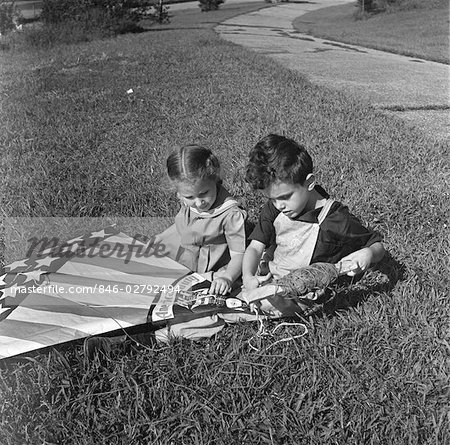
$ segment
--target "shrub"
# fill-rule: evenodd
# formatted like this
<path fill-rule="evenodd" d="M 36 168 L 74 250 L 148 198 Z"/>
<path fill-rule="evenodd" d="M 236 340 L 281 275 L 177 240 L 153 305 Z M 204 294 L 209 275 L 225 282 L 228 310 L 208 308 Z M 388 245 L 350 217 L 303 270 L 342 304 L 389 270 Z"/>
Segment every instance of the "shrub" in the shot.
<path fill-rule="evenodd" d="M 216 10 L 219 8 L 220 4 L 224 3 L 224 0 L 199 0 L 199 8 L 200 6 L 202 12 L 208 12 L 206 11 Z"/>
<path fill-rule="evenodd" d="M 83 42 L 106 37 L 111 37 L 119 34 L 144 31 L 139 24 L 142 19 L 163 23 L 169 21 L 168 7 L 164 4 L 165 0 L 158 0 L 158 4 L 151 0 L 43 0 L 43 4 L 40 22 L 26 28 L 20 33 L 12 33 L 0 41 L 0 50 L 20 50 L 28 48 L 46 48 L 59 44 L 69 44 Z"/>
<path fill-rule="evenodd" d="M 17 9 L 14 0 L 10 1 L 11 0 L 0 0 L 0 35 L 7 34 L 16 28 L 16 24 L 18 23 L 20 18 L 20 14 Z"/>
<path fill-rule="evenodd" d="M 386 2 L 384 1 L 386 0 L 358 0 L 358 4 L 360 8 L 360 11 L 365 12 L 374 12 L 379 11 L 384 9 L 382 3 Z"/>
<path fill-rule="evenodd" d="M 87 28 L 94 28 L 103 30 L 116 34 L 133 31 L 140 29 L 138 23 L 146 9 L 151 6 L 151 2 L 147 0 L 43 0 L 43 4 L 41 16 L 42 21 L 46 24 L 55 24 L 70 21 L 78 22 Z"/>
<path fill-rule="evenodd" d="M 32 48 L 47 48 L 52 46 L 56 43 L 61 44 L 70 44 L 91 41 L 94 37 L 92 30 L 88 31 L 82 26 L 79 23 L 72 20 L 67 20 L 66 22 L 38 27 L 33 27 L 25 30 L 21 35 L 21 42 L 15 41 L 14 43 L 18 46 L 22 45 L 23 47 Z"/>
<path fill-rule="evenodd" d="M 157 2 L 152 4 L 152 11 L 147 10 L 145 14 L 145 17 L 153 20 L 161 24 L 170 22 L 169 8 L 164 4 L 164 0 L 157 0 Z"/>
<path fill-rule="evenodd" d="M 85 11 L 85 0 L 43 0 L 42 8 L 40 17 L 44 24 L 53 24 L 60 23 L 66 21 L 70 19 L 77 18 Z"/>

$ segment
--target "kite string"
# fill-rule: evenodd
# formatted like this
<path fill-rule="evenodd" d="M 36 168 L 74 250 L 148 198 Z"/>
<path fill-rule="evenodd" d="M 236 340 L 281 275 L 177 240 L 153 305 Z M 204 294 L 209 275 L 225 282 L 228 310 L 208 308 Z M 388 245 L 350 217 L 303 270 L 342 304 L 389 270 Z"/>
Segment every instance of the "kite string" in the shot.
<path fill-rule="evenodd" d="M 264 348 L 265 352 L 277 344 L 289 341 L 293 341 L 304 336 L 309 332 L 307 327 L 305 324 L 297 322 L 284 322 L 280 323 L 270 332 L 268 332 L 264 324 L 264 320 L 268 320 L 268 317 L 261 314 L 258 308 L 254 304 L 253 309 L 254 314 L 255 312 L 256 320 L 259 325 L 257 333 L 252 336 L 247 342 L 250 348 L 258 352 L 262 350 L 253 345 L 253 340 L 257 338 L 261 339 L 266 336 L 275 337 L 275 332 L 278 328 L 286 326 L 295 326 L 302 327 L 303 331 L 301 334 L 299 334 L 280 339 L 270 344 Z"/>

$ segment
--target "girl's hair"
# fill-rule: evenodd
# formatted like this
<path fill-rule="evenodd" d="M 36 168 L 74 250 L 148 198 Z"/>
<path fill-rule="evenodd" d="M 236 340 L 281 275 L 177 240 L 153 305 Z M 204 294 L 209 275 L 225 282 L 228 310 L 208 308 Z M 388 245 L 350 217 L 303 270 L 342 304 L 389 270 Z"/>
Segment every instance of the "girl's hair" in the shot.
<path fill-rule="evenodd" d="M 198 145 L 193 144 L 184 146 L 170 154 L 167 159 L 167 170 L 170 180 L 177 182 L 195 182 L 202 179 L 211 179 L 220 182 L 220 164 L 218 158 L 208 149 Z"/>

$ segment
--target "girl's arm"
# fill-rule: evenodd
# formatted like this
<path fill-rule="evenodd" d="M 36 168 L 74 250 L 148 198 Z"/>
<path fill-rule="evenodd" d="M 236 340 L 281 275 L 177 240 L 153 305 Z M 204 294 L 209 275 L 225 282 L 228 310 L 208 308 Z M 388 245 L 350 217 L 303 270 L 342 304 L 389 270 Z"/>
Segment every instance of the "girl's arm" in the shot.
<path fill-rule="evenodd" d="M 230 261 L 224 269 L 213 274 L 210 292 L 218 294 L 225 294 L 231 291 L 233 284 L 242 273 L 242 264 L 244 253 L 246 240 L 245 229 L 245 222 L 246 212 L 241 209 L 235 208 L 229 212 L 224 222 L 223 230 L 230 254 Z"/>
<path fill-rule="evenodd" d="M 217 294 L 225 294 L 231 291 L 232 285 L 237 278 L 241 275 L 242 271 L 242 262 L 244 254 L 233 253 L 229 262 L 225 270 L 222 270 L 213 274 L 213 280 L 209 292 Z"/>
<path fill-rule="evenodd" d="M 156 235 L 154 235 L 154 237 L 153 241 L 155 244 L 163 242 L 164 239 L 169 239 L 169 238 L 177 233 L 177 230 L 175 224 L 173 224 L 170 226 L 162 232 Z"/>

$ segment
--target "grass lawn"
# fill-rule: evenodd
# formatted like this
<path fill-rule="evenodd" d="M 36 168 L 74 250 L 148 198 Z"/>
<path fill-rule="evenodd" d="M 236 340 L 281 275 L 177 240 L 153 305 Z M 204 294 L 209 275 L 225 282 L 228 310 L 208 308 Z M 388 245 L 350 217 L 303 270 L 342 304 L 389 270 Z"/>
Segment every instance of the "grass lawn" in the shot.
<path fill-rule="evenodd" d="M 335 6 L 314 11 L 297 18 L 293 24 L 294 28 L 302 32 L 313 36 L 392 52 L 449 64 L 449 6 L 446 0 L 434 1 L 434 7 L 429 9 L 424 6 L 420 9 L 402 10 L 370 15 L 365 19 L 356 19 L 355 15 L 359 9 L 353 4 Z"/>
<path fill-rule="evenodd" d="M 26 53 L 2 53 L 0 127 L 2 212 L 5 217 L 88 216 L 170 217 L 177 212 L 179 204 L 166 179 L 164 165 L 167 154 L 176 145 L 196 142 L 211 147 L 222 160 L 225 184 L 242 201 L 253 222 L 264 199 L 251 191 L 242 178 L 248 151 L 259 138 L 270 132 L 285 134 L 307 145 L 315 161 L 319 182 L 336 198 L 343 201 L 367 224 L 384 234 L 389 254 L 379 267 L 358 283 L 338 288 L 341 309 L 307 321 L 310 333 L 297 341 L 279 343 L 268 351 L 252 351 L 246 341 L 258 330 L 255 324 L 230 326 L 212 339 L 199 342 L 175 341 L 169 347 L 133 348 L 125 354 L 116 352 L 107 363 L 83 365 L 82 342 L 0 362 L 0 443 L 131 444 L 444 444 L 450 440 L 448 429 L 449 389 L 449 239 L 448 144 L 434 140 L 405 124 L 336 92 L 317 87 L 267 58 L 221 40 L 210 27 L 238 11 L 225 3 L 220 11 L 177 13 L 169 26 L 146 33 Z M 149 219 L 148 235 L 154 230 Z"/>

